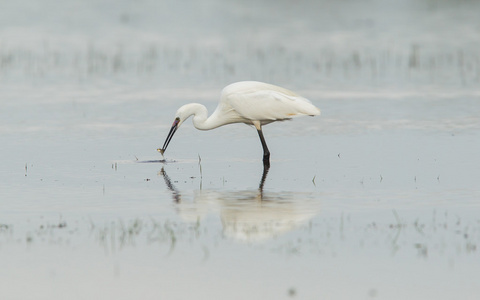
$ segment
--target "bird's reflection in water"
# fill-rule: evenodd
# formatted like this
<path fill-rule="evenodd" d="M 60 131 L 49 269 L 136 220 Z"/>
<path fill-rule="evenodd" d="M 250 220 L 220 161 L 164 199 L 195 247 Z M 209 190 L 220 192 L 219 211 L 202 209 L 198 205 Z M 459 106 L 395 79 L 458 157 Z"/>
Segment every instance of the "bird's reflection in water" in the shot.
<path fill-rule="evenodd" d="M 269 170 L 269 165 L 265 164 L 258 189 L 239 191 L 205 190 L 198 190 L 194 191 L 193 201 L 184 201 L 180 192 L 172 183 L 169 177 L 163 168 L 160 173 L 164 178 L 167 186 L 172 193 L 173 200 L 176 204 L 176 208 L 181 218 L 189 222 L 196 222 L 204 217 L 209 213 L 219 214 L 223 227 L 223 232 L 227 237 L 238 241 L 255 242 L 266 240 L 290 231 L 304 224 L 318 214 L 320 210 L 320 202 L 308 193 L 288 192 L 271 192 L 262 190 Z"/>

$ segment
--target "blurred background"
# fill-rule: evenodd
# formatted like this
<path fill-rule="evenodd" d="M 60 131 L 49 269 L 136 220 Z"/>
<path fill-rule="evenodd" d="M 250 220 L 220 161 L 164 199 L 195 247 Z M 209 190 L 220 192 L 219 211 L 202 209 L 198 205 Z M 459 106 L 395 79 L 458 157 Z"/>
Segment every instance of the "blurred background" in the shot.
<path fill-rule="evenodd" d="M 3 86 L 20 88 L 24 85 L 120 85 L 124 87 L 221 87 L 233 81 L 251 79 L 290 85 L 298 89 L 335 90 L 367 90 L 386 89 L 392 92 L 409 91 L 417 88 L 430 91 L 441 90 L 455 91 L 475 88 L 480 82 L 480 35 L 479 2 L 470 0 L 454 1 L 449 0 L 397 1 L 392 0 L 344 1 L 283 0 L 279 1 L 152 1 L 148 0 L 94 1 L 68 1 L 42 0 L 3 3 L 0 15 L 0 74 Z"/>

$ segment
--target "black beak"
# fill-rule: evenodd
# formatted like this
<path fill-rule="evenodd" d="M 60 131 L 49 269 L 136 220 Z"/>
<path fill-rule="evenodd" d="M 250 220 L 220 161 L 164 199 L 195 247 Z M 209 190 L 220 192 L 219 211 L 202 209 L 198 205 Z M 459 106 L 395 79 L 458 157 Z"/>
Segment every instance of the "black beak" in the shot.
<path fill-rule="evenodd" d="M 172 126 L 168 134 L 164 144 L 162 148 L 157 149 L 157 151 L 158 151 L 163 155 L 174 134 L 178 128 L 179 118 L 176 118 L 172 125 Z"/>

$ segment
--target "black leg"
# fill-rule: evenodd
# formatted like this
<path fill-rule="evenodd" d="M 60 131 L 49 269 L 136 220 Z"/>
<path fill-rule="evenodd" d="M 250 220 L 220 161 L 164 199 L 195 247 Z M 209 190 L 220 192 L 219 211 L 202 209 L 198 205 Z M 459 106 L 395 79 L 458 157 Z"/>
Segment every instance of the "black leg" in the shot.
<path fill-rule="evenodd" d="M 257 130 L 259 136 L 261 141 L 264 153 L 263 155 L 263 159 L 264 165 L 269 165 L 270 163 L 269 164 L 270 153 L 268 149 L 267 145 L 264 138 L 262 130 L 260 129 L 261 130 Z"/>

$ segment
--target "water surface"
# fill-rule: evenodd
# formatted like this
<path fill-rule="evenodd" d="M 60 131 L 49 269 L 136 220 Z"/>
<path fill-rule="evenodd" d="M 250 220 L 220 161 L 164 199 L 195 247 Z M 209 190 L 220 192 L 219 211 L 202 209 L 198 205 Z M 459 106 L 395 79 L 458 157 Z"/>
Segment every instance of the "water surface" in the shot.
<path fill-rule="evenodd" d="M 334 2 L 320 1 L 246 3 L 151 1 L 136 2 L 86 1 L 80 3 L 51 1 L 7 3 L 0 13 L 0 141 L 2 158 L 0 179 L 0 299 L 326 299 L 476 299 L 478 293 L 480 221 L 479 216 L 480 59 L 478 55 L 480 28 L 477 3 L 414 1 Z M 216 106 L 221 88 L 230 82 L 249 79 L 272 82 L 297 91 L 323 110 L 321 116 L 268 125 L 263 129 L 272 155 L 268 174 L 261 163 L 262 149 L 254 129 L 239 123 L 204 132 L 197 131 L 188 120 L 171 141 L 164 164 L 156 149 L 162 145 L 178 107 L 191 101 L 204 103 L 211 112 Z"/>

